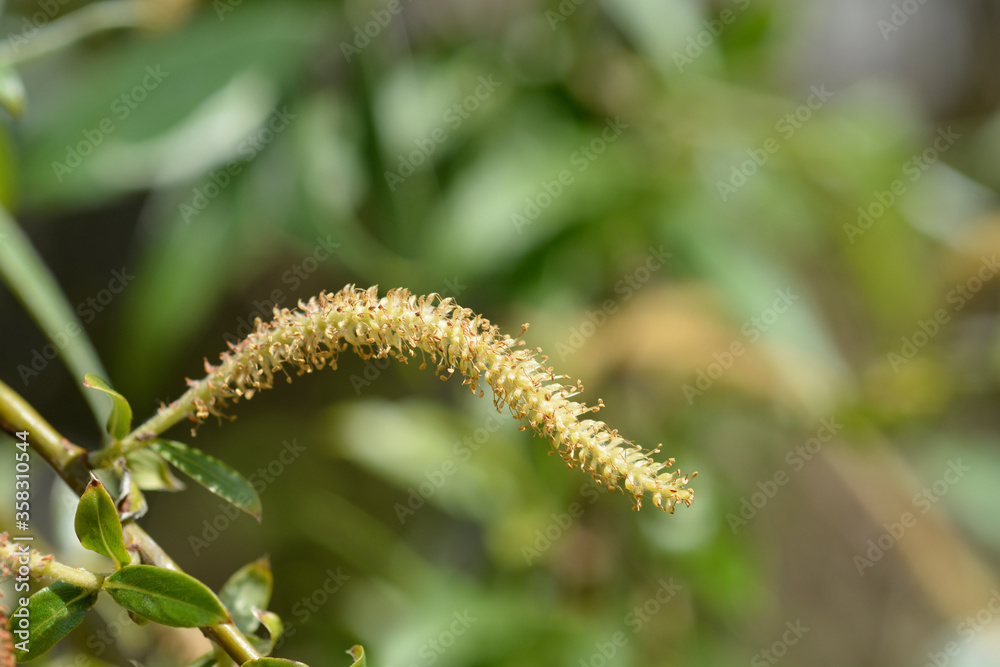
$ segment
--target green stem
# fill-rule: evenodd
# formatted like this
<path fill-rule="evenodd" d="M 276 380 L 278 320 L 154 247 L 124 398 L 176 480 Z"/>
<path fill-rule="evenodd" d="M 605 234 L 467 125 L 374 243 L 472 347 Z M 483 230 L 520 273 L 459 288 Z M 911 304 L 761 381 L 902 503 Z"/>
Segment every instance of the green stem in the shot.
<path fill-rule="evenodd" d="M 63 581 L 82 588 L 96 590 L 102 588 L 104 576 L 84 570 L 71 567 L 53 560 L 51 556 L 45 556 L 34 549 L 30 549 L 28 566 L 32 575 L 36 577 L 47 577 Z M 17 570 L 19 566 L 24 564 L 23 559 L 24 553 L 18 550 L 18 543 L 8 538 L 8 533 L 1 533 L 0 538 L 0 561 L 7 568 L 13 571 Z"/>
<path fill-rule="evenodd" d="M 93 589 L 100 589 L 103 585 L 104 577 L 100 575 L 84 570 L 71 567 L 55 561 L 46 564 L 40 572 L 42 575 L 66 582 L 82 588 Z"/>
<path fill-rule="evenodd" d="M 85 457 L 86 450 L 71 443 L 63 437 L 19 395 L 4 383 L 0 381 L 0 428 L 12 434 L 28 431 L 28 440 L 32 447 L 78 495 L 82 495 L 92 477 Z M 203 634 L 217 643 L 239 664 L 262 657 L 232 623 L 201 628 Z M 132 522 L 127 522 L 123 528 L 126 540 L 137 547 L 144 560 L 155 565 L 177 571 L 183 571 L 143 528 Z M 60 566 L 54 569 L 52 575 L 62 579 L 63 574 L 83 582 L 78 570 L 50 562 L 46 567 Z"/>
<path fill-rule="evenodd" d="M 108 0 L 81 8 L 47 24 L 36 28 L 38 33 L 31 37 L 23 36 L 24 44 L 20 45 L 9 39 L 0 44 L 0 63 L 11 65 L 29 61 L 59 50 L 93 34 L 111 29 L 141 27 L 148 23 L 147 12 L 143 2 L 136 0 Z"/>
<path fill-rule="evenodd" d="M 86 450 L 71 443 L 63 437 L 18 394 L 6 384 L 0 381 L 0 427 L 13 434 L 26 431 L 31 448 L 43 458 L 66 482 L 78 495 L 82 495 L 90 480 L 89 470 L 86 464 Z"/>

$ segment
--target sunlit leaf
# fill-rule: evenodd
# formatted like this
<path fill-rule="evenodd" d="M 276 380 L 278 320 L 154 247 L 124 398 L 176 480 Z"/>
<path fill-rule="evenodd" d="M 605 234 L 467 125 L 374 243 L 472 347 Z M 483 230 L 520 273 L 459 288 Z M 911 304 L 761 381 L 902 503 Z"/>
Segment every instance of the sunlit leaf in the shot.
<path fill-rule="evenodd" d="M 75 520 L 75 531 L 82 545 L 86 548 L 106 556 L 114 560 L 116 568 L 120 568 L 130 563 L 131 559 L 125 546 L 121 522 L 114 502 L 102 484 L 96 478 L 92 478 L 78 505 Z"/>
<path fill-rule="evenodd" d="M 262 508 L 259 496 L 249 481 L 231 467 L 219 460 L 183 443 L 159 439 L 152 442 L 151 447 L 173 465 L 209 490 L 232 503 L 255 518 L 260 520 Z"/>
<path fill-rule="evenodd" d="M 355 645 L 346 652 L 355 660 L 351 667 L 366 667 L 366 660 L 364 650 L 361 645 Z"/>
<path fill-rule="evenodd" d="M 58 580 L 49 587 L 40 590 L 30 597 L 26 608 L 30 622 L 30 636 L 27 651 L 16 650 L 16 658 L 18 662 L 27 662 L 41 656 L 71 631 L 80 624 L 87 610 L 94 605 L 98 597 L 98 590 L 81 588 Z M 19 627 L 19 609 L 11 619 L 9 628 L 14 629 Z"/>
<path fill-rule="evenodd" d="M 234 623 L 241 632 L 248 634 L 254 633 L 261 622 L 254 613 L 254 609 L 266 609 L 270 601 L 273 587 L 273 578 L 269 561 L 266 557 L 244 566 L 233 574 L 220 590 L 219 597 L 232 615 Z"/>
<path fill-rule="evenodd" d="M 187 574 L 148 565 L 135 565 L 122 568 L 111 575 L 105 581 L 104 588 L 119 605 L 160 624 L 176 627 L 202 627 L 227 622 L 229 614 L 218 598 L 203 584 Z"/>
<path fill-rule="evenodd" d="M 112 400 L 112 408 L 107 425 L 107 432 L 118 441 L 123 438 L 131 431 L 132 410 L 127 400 L 119 393 L 112 389 L 110 385 L 99 377 L 89 373 L 85 375 L 84 386 L 101 391 L 109 395 Z"/>

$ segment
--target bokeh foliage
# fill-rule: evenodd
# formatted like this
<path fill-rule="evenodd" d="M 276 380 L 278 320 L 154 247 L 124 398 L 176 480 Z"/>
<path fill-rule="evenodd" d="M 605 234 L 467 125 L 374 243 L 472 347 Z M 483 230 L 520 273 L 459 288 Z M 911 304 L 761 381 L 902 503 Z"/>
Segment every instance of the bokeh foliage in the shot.
<path fill-rule="evenodd" d="M 238 568 L 268 552 L 275 575 L 274 608 L 293 626 L 278 654 L 313 664 L 335 664 L 355 642 L 379 665 L 601 665 L 601 648 L 615 644 L 614 664 L 726 666 L 756 660 L 798 620 L 809 629 L 782 660 L 786 665 L 922 664 L 953 641 L 960 648 L 955 664 L 1000 664 L 991 625 L 966 637 L 960 623 L 984 608 L 997 585 L 997 324 L 993 258 L 1000 245 L 996 207 L 998 124 L 991 76 L 957 45 L 987 43 L 998 27 L 970 5 L 925 6 L 889 31 L 890 3 L 847 12 L 802 2 L 412 2 L 165 2 L 156 27 L 102 34 L 19 68 L 29 99 L 23 118 L 0 125 L 0 194 L 49 262 L 138 420 L 172 397 L 258 315 L 348 283 L 443 293 L 489 318 L 547 352 L 557 370 L 585 380 L 587 401 L 605 400 L 604 420 L 698 473 L 695 505 L 670 516 L 649 509 L 633 515 L 621 494 L 598 493 L 482 399 L 415 367 L 354 360 L 236 406 L 234 423 L 203 425 L 193 443 L 260 482 L 264 523 L 230 515 L 201 489 L 151 496 L 146 526 L 185 568 L 217 588 Z M 76 443 L 98 442 L 73 379 L 56 362 L 27 377 L 20 371 L 47 342 L 4 290 L 0 373 Z M 107 629 L 86 621 L 54 664 L 72 664 L 74 650 L 117 664 L 171 665 L 202 650 L 199 635 L 130 627 L 108 610 Z M 917 520 L 870 568 L 856 561 L 907 511 Z M 0 34 L 18 34 L 44 3 L 8 2 Z M 53 495 L 50 540 L 85 562 L 62 538 L 66 507 Z M 132 278 L 107 304 L 85 305 L 107 288 L 115 270 Z M 457 621 L 475 618 L 442 653 L 431 646 Z M 825 423 L 838 425 L 817 453 L 801 450 Z M 934 487 L 953 461 L 971 467 L 956 483 Z M 58 168 L 82 142 L 95 145 L 68 174 Z M 958 137 L 931 160 L 923 153 L 948 132 Z M 937 20 L 954 32 L 921 43 Z M 926 512 L 914 494 L 926 486 L 935 499 Z M 288 121 L 270 136 L 259 133 L 278 117 Z"/>

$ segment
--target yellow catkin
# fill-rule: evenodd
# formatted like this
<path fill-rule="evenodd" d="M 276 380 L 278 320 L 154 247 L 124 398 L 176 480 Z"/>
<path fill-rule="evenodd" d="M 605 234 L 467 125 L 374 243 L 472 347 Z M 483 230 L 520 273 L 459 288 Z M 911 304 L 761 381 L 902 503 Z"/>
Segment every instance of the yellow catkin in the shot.
<path fill-rule="evenodd" d="M 396 289 L 379 298 L 376 287 L 364 290 L 349 286 L 334 294 L 324 293 L 298 305 L 297 310 L 276 309 L 271 323 L 256 319 L 254 332 L 220 356 L 222 362 L 214 367 L 206 361 L 206 378 L 189 382 L 189 392 L 160 412 L 164 418 L 181 410 L 197 421 L 220 414 L 229 401 L 252 397 L 255 392 L 272 387 L 275 375 L 293 370 L 299 375 L 328 366 L 335 369 L 338 353 L 349 348 L 366 358 L 393 357 L 404 362 L 417 355 L 436 364 L 438 375 L 444 379 L 456 374 L 479 395 L 481 381 L 492 387 L 496 409 L 508 408 L 514 417 L 548 440 L 570 467 L 582 467 L 599 483 L 613 489 L 624 488 L 639 509 L 647 492 L 656 507 L 672 512 L 677 503 L 691 504 L 694 493 L 686 487 L 692 475 L 660 471 L 672 465 L 673 459 L 658 463 L 602 422 L 584 417 L 600 409 L 570 400 L 583 389 L 579 382 L 569 386 L 545 364 L 546 358 L 501 332 L 486 319 L 439 295 L 416 296 L 404 289 Z"/>

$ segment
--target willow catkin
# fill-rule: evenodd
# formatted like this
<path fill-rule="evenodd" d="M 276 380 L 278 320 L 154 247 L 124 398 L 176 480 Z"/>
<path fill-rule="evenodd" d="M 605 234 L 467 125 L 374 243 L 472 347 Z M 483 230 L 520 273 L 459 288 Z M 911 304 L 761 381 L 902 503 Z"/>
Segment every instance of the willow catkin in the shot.
<path fill-rule="evenodd" d="M 694 493 L 686 487 L 692 475 L 660 471 L 672 465 L 673 459 L 658 463 L 603 422 L 584 417 L 600 409 L 570 400 L 582 390 L 581 384 L 567 385 L 544 363 L 546 359 L 500 331 L 486 319 L 439 295 L 416 296 L 404 289 L 391 290 L 381 299 L 375 287 L 365 290 L 349 286 L 334 294 L 322 293 L 293 309 L 275 309 L 272 322 L 255 321 L 255 330 L 220 356 L 221 364 L 213 366 L 206 361 L 207 377 L 189 383 L 188 393 L 162 410 L 157 432 L 185 414 L 197 421 L 220 414 L 229 401 L 252 397 L 256 391 L 272 387 L 276 375 L 292 368 L 299 375 L 329 366 L 335 368 L 338 354 L 349 347 L 364 358 L 393 357 L 404 362 L 417 355 L 435 364 L 440 378 L 461 375 L 463 383 L 482 396 L 481 381 L 492 387 L 496 409 L 507 407 L 515 418 L 552 442 L 553 448 L 571 468 L 579 466 L 589 472 L 598 483 L 614 489 L 624 488 L 639 509 L 647 492 L 656 506 L 672 513 L 676 503 L 691 504 Z"/>

